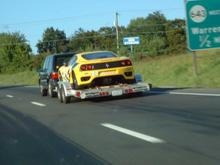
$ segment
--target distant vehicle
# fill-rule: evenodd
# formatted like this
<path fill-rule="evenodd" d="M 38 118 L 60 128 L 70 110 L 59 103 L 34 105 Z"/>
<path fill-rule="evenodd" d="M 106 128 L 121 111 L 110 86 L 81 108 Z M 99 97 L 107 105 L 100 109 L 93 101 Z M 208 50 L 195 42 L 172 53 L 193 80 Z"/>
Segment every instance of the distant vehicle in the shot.
<path fill-rule="evenodd" d="M 72 53 L 67 53 L 55 54 L 47 56 L 44 61 L 43 68 L 39 70 L 39 81 L 40 91 L 42 96 L 46 96 L 48 95 L 51 97 L 55 97 L 57 94 L 56 88 L 58 80 L 58 70 L 66 61 L 66 63 L 76 54 L 71 52 Z"/>
<path fill-rule="evenodd" d="M 68 66 L 64 66 L 60 67 L 59 72 L 59 80 L 57 90 L 58 99 L 62 102 L 66 103 L 70 103 L 71 99 L 83 99 L 99 97 L 116 96 L 126 95 L 130 94 L 139 93 L 143 93 L 149 91 L 152 85 L 142 82 L 141 75 L 136 74 L 135 76 L 131 60 L 127 57 L 120 57 L 113 53 L 108 51 L 100 51 L 98 52 L 86 52 L 77 54 L 70 59 Z"/>
<path fill-rule="evenodd" d="M 84 89 L 93 88 L 99 86 L 105 86 L 123 84 L 133 84 L 136 82 L 135 79 L 134 71 L 131 60 L 127 57 L 120 57 L 112 52 L 106 51 L 98 51 L 96 52 L 86 52 L 77 54 L 71 58 L 67 67 L 60 68 L 61 78 L 69 81 L 73 89 Z"/>

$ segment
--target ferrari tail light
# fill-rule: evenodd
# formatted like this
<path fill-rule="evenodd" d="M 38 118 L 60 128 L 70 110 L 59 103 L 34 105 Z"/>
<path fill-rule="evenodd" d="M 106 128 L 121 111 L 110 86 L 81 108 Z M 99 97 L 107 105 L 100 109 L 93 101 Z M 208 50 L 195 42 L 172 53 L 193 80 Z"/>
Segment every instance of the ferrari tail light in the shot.
<path fill-rule="evenodd" d="M 81 65 L 80 68 L 82 71 L 88 70 L 87 69 L 86 65 Z"/>
<path fill-rule="evenodd" d="M 51 74 L 51 78 L 55 80 L 56 78 L 57 80 L 59 76 L 57 72 L 52 72 Z"/>
<path fill-rule="evenodd" d="M 84 64 L 80 66 L 81 71 L 92 70 L 94 69 L 94 66 L 91 64 Z"/>
<path fill-rule="evenodd" d="M 123 60 L 122 62 L 121 60 L 121 65 L 124 66 L 131 66 L 132 64 L 133 63 L 129 60 Z"/>
<path fill-rule="evenodd" d="M 90 64 L 87 65 L 87 70 L 92 70 L 93 68 L 94 67 Z"/>
<path fill-rule="evenodd" d="M 126 60 L 126 64 L 127 66 L 131 66 L 132 64 L 133 63 L 129 60 Z"/>
<path fill-rule="evenodd" d="M 126 66 L 126 62 L 125 61 L 121 61 L 121 65 L 124 66 Z"/>

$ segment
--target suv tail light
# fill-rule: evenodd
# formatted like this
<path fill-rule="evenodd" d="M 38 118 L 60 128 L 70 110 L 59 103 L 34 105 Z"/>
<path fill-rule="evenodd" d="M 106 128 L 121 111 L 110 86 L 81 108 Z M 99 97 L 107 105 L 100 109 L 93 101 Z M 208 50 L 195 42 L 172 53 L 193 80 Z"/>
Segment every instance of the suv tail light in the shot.
<path fill-rule="evenodd" d="M 55 80 L 56 79 L 58 79 L 58 73 L 56 72 L 52 72 L 51 74 L 51 78 Z"/>

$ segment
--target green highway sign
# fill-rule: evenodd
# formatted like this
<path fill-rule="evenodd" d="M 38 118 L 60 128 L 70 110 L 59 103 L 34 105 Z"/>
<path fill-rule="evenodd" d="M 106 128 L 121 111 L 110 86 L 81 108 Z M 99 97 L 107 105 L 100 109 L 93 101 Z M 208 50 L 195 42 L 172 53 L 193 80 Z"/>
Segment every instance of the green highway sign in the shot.
<path fill-rule="evenodd" d="M 188 44 L 188 48 L 193 51 L 214 48 L 220 48 L 220 0 L 188 0 L 186 3 L 187 32 Z"/>

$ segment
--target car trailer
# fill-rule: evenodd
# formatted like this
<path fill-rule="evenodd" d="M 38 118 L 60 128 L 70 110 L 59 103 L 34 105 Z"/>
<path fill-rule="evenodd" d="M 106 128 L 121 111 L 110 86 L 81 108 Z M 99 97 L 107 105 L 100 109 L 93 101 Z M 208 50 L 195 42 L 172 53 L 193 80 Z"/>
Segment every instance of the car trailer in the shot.
<path fill-rule="evenodd" d="M 147 83 L 144 83 L 142 80 L 140 75 L 135 75 L 136 81 L 138 83 L 130 84 L 122 84 L 107 86 L 101 86 L 93 88 L 77 90 L 73 89 L 69 82 L 67 81 L 60 81 L 58 82 L 57 91 L 58 99 L 59 99 L 61 103 L 70 103 L 71 99 L 71 98 L 82 99 L 82 100 L 85 99 L 103 97 L 112 96 L 112 97 L 125 95 L 137 93 L 145 93 L 150 91 L 152 85 Z"/>

